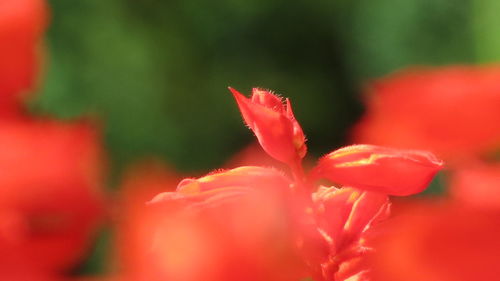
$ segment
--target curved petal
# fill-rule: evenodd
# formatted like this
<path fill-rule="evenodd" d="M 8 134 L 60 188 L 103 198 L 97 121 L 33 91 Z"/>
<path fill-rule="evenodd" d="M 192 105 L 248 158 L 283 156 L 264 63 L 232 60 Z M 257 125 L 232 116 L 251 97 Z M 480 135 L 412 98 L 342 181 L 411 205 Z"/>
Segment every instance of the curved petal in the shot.
<path fill-rule="evenodd" d="M 305 138 L 299 124 L 295 119 L 291 110 L 290 103 L 283 104 L 280 98 L 267 91 L 254 88 L 252 98 L 247 98 L 237 91 L 229 87 L 237 103 L 245 122 L 255 134 L 262 147 L 269 155 L 278 160 L 292 165 L 296 160 L 304 157 L 306 153 Z"/>
<path fill-rule="evenodd" d="M 338 184 L 352 186 L 361 189 L 383 193 L 390 195 L 403 196 L 419 193 L 426 188 L 434 176 L 443 166 L 443 162 L 435 157 L 432 153 L 423 151 L 409 150 L 403 150 L 371 145 L 352 145 L 332 152 L 323 157 L 312 173 L 312 178 L 317 179 L 324 178 L 332 181 Z"/>

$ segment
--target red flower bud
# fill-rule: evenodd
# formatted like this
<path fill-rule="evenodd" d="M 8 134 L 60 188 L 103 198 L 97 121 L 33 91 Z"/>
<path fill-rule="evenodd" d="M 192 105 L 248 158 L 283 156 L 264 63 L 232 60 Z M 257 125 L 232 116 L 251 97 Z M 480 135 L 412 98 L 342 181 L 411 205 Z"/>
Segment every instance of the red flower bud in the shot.
<path fill-rule="evenodd" d="M 414 194 L 418 193 L 424 190 L 430 182 L 435 174 L 443 167 L 443 162 L 435 157 L 432 153 L 423 151 L 409 150 L 402 150 L 370 145 L 352 145 L 332 152 L 322 158 L 317 166 L 312 173 L 312 179 L 326 178 L 338 184 L 352 186 L 361 189 L 383 193 L 390 195 L 402 196 Z"/>
<path fill-rule="evenodd" d="M 269 91 L 256 88 L 252 89 L 252 98 L 247 98 L 237 91 L 231 88 L 229 88 L 237 102 L 245 122 L 255 134 L 262 148 L 271 156 L 278 160 L 289 164 L 304 157 L 307 151 L 305 143 L 305 137 L 299 124 L 296 120 L 292 111 L 290 102 L 287 98 L 285 105 L 280 98 Z"/>

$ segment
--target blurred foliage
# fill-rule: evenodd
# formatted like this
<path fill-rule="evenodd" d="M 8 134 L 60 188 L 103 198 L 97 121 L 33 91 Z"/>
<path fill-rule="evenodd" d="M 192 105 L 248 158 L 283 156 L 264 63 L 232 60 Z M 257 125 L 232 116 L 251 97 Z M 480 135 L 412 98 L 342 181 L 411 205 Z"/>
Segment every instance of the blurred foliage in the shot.
<path fill-rule="evenodd" d="M 495 0 L 474 0 L 471 8 L 472 12 L 474 37 L 474 45 L 477 55 L 477 62 L 486 63 L 500 60 L 500 36 L 497 29 L 500 27 L 500 18 L 497 13 L 500 8 L 500 2 Z"/>
<path fill-rule="evenodd" d="M 112 267 L 116 265 L 109 262 L 114 257 L 112 256 L 113 248 L 112 250 L 113 244 L 112 242 L 113 238 L 113 232 L 110 228 L 105 228 L 100 231 L 94 241 L 92 241 L 92 247 L 79 265 L 78 265 L 72 270 L 72 274 L 79 276 L 80 275 L 103 275 L 112 272 Z"/>
<path fill-rule="evenodd" d="M 439 172 L 433 179 L 426 190 L 425 190 L 414 197 L 429 197 L 440 196 L 444 194 L 447 191 L 446 188 L 448 185 L 444 172 Z"/>
<path fill-rule="evenodd" d="M 374 1 L 363 0 L 359 1 L 346 1 L 345 9 L 349 11 L 340 24 L 345 24 L 344 37 L 348 45 L 346 51 L 353 72 L 358 78 L 377 77 L 394 71 L 402 67 L 414 65 L 436 65 L 460 63 L 469 63 L 474 61 L 471 20 L 470 1 L 464 0 L 382 0 Z"/>
<path fill-rule="evenodd" d="M 97 115 L 103 122 L 105 141 L 113 163 L 118 170 L 138 157 L 156 155 L 184 170 L 206 170 L 217 166 L 251 140 L 251 133 L 244 128 L 235 104 L 226 88 L 230 85 L 246 93 L 254 86 L 269 88 L 291 98 L 297 115 L 309 139 L 309 146 L 313 154 L 325 153 L 346 141 L 348 129 L 360 114 L 362 108 L 357 95 L 367 79 L 381 76 L 408 65 L 464 63 L 494 59 L 498 56 L 499 37 L 495 35 L 498 19 L 494 13 L 497 4 L 492 0 L 414 0 L 304 1 L 226 0 L 214 1 L 192 0 L 96 0 L 74 1 L 52 0 L 52 22 L 48 35 L 48 63 L 43 92 L 33 104 L 35 110 L 65 118 L 73 118 L 86 114 Z"/>

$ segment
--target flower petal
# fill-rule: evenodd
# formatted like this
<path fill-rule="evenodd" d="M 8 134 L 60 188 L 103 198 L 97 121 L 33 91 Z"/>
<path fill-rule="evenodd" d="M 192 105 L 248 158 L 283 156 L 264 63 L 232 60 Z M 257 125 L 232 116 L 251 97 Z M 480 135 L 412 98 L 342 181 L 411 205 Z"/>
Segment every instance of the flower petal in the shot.
<path fill-rule="evenodd" d="M 361 189 L 383 193 L 390 195 L 403 196 L 419 193 L 425 189 L 432 179 L 435 174 L 443 167 L 443 162 L 435 157 L 432 153 L 423 151 L 409 150 L 403 150 L 370 145 L 352 145 L 332 152 L 321 159 L 312 173 L 312 178 L 315 179 L 325 178 L 341 185 L 347 185 Z"/>
<path fill-rule="evenodd" d="M 305 142 L 305 138 L 299 124 L 294 117 L 289 102 L 285 107 L 280 98 L 272 94 L 268 91 L 258 89 L 254 89 L 253 94 L 250 100 L 237 91 L 229 87 L 237 103 L 245 122 L 255 134 L 262 148 L 272 157 L 282 162 L 289 164 L 295 164 L 296 161 L 304 157 L 306 152 Z"/>

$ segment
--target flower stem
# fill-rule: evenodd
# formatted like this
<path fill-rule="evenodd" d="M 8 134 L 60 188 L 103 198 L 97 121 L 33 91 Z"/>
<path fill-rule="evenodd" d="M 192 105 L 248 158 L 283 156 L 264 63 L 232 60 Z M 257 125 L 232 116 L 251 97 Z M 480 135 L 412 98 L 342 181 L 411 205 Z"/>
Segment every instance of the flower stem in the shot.
<path fill-rule="evenodd" d="M 307 183 L 305 174 L 302 165 L 302 160 L 300 159 L 296 159 L 290 166 L 291 172 L 295 181 L 297 190 L 303 192 L 307 190 Z"/>

